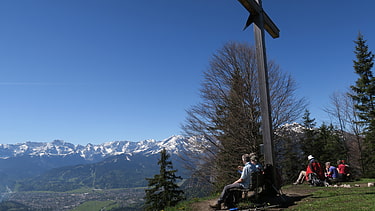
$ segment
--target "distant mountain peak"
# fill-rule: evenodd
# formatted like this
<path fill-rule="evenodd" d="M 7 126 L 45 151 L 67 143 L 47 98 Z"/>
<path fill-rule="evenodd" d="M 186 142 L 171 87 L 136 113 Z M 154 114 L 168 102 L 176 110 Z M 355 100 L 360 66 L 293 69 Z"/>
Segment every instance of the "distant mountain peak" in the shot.
<path fill-rule="evenodd" d="M 294 122 L 292 123 L 287 123 L 281 126 L 279 129 L 283 130 L 287 130 L 292 131 L 298 133 L 303 133 L 304 128 L 305 129 L 301 124 Z"/>

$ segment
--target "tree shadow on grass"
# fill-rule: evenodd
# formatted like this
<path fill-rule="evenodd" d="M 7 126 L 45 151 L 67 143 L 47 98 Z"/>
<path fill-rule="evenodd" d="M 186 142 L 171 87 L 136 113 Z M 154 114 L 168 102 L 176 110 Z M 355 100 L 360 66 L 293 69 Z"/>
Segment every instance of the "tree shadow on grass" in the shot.
<path fill-rule="evenodd" d="M 300 201 L 305 198 L 312 196 L 312 194 L 307 194 L 309 195 L 282 195 L 275 197 L 270 198 L 268 199 L 268 203 L 272 205 L 278 205 L 279 208 L 287 208 L 291 206 L 296 205 L 296 202 Z"/>
<path fill-rule="evenodd" d="M 308 197 L 312 196 L 312 194 L 300 195 L 294 194 L 296 195 L 289 195 L 281 194 L 283 195 L 273 196 L 260 196 L 258 200 L 250 199 L 251 202 L 249 206 L 240 208 L 254 208 L 257 210 L 263 210 L 271 208 L 287 208 L 291 206 L 296 205 L 296 202 L 300 201 L 305 198 Z"/>

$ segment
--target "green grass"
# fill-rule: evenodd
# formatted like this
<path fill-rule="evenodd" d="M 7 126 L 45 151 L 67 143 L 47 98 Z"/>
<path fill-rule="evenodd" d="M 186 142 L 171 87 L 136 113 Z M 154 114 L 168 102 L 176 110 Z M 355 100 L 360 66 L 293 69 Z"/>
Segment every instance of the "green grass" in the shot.
<path fill-rule="evenodd" d="M 354 184 L 357 183 L 361 182 L 359 183 L 364 183 L 375 182 L 375 179 L 373 178 L 364 178 L 360 179 L 360 181 L 352 182 L 348 183 L 350 184 Z"/>
<path fill-rule="evenodd" d="M 375 210 L 375 189 L 368 190 L 368 188 L 327 188 L 327 190 L 321 190 L 314 192 L 312 197 L 307 198 L 299 202 L 297 206 L 287 210 L 341 210 Z"/>
<path fill-rule="evenodd" d="M 316 191 L 312 193 L 312 196 L 306 198 L 297 203 L 297 205 L 290 208 L 286 210 L 299 210 L 303 211 L 308 210 L 338 210 L 343 211 L 348 210 L 375 210 L 375 187 L 353 187 L 354 184 L 359 183 L 363 184 L 369 182 L 374 182 L 375 179 L 367 179 L 351 183 L 352 187 L 351 188 L 337 187 L 319 187 Z"/>
<path fill-rule="evenodd" d="M 367 182 L 375 182 L 375 179 L 362 179 L 359 181 L 347 183 L 344 184 L 349 184 L 353 187 L 349 188 L 339 187 L 311 187 L 307 185 L 293 186 L 286 186 L 281 189 L 286 191 L 288 188 L 301 189 L 305 189 L 307 188 L 312 190 L 311 195 L 301 200 L 296 202 L 297 205 L 292 206 L 284 210 L 300 211 L 315 210 L 319 211 L 326 210 L 340 211 L 367 210 L 375 210 L 375 187 L 367 187 Z M 171 208 L 167 208 L 163 211 L 179 211 L 181 210 L 190 211 L 191 204 L 196 202 L 209 200 L 218 197 L 213 195 L 212 197 L 195 199 L 188 201 L 184 201 L 180 203 L 175 207 Z M 360 184 L 364 187 L 354 187 L 354 184 Z"/>

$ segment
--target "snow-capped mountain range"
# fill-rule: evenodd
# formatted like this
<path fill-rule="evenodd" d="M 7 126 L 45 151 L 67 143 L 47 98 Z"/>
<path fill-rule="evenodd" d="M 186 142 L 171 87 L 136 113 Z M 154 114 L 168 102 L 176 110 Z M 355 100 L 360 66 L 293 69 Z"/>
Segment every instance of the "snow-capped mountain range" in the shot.
<path fill-rule="evenodd" d="M 14 157 L 29 156 L 34 156 L 32 157 L 40 156 L 40 157 L 77 155 L 87 160 L 94 160 L 100 158 L 104 158 L 117 155 L 126 154 L 132 155 L 135 154 L 150 155 L 158 153 L 161 149 L 165 148 L 169 153 L 178 154 L 184 151 L 197 151 L 192 147 L 191 142 L 201 141 L 201 139 L 194 137 L 187 138 L 183 136 L 178 135 L 176 136 L 172 136 L 162 141 L 158 141 L 151 139 L 138 142 L 120 141 L 107 142 L 99 145 L 88 144 L 85 146 L 73 144 L 59 140 L 47 143 L 39 142 L 30 142 L 14 144 L 0 144 L 0 159 L 6 159 Z"/>
<path fill-rule="evenodd" d="M 24 156 L 40 157 L 69 156 L 78 156 L 88 161 L 92 161 L 112 156 L 124 154 L 134 155 L 135 154 L 150 155 L 157 154 L 161 149 L 165 148 L 170 154 L 179 154 L 186 151 L 199 153 L 198 149 L 194 148 L 192 143 L 201 142 L 205 140 L 201 137 L 186 137 L 179 135 L 174 135 L 162 141 L 157 141 L 153 139 L 138 142 L 124 141 L 120 141 L 106 142 L 102 144 L 94 145 L 89 143 L 85 146 L 81 145 L 76 145 L 60 140 L 56 140 L 48 143 L 42 142 L 29 142 L 14 144 L 0 144 L 0 159 L 5 159 Z M 283 125 L 280 129 L 300 134 L 303 133 L 303 127 L 297 123 Z"/>
<path fill-rule="evenodd" d="M 187 137 L 176 135 L 168 138 L 162 141 L 158 141 L 151 139 L 138 142 L 120 141 L 107 142 L 102 144 L 97 144 L 77 145 L 59 140 L 56 140 L 48 143 L 42 142 L 29 142 L 14 144 L 0 144 L 0 191 L 6 189 L 6 187 L 14 187 L 19 182 L 29 178 L 35 178 L 34 184 L 40 184 L 33 187 L 44 187 L 42 184 L 52 179 L 52 181 L 59 180 L 61 175 L 70 176 L 78 181 L 88 181 L 92 176 L 91 171 L 93 168 L 98 170 L 96 177 L 104 176 L 106 172 L 117 171 L 121 170 L 123 175 L 127 175 L 127 181 L 133 177 L 144 182 L 144 177 L 150 177 L 158 171 L 156 163 L 159 155 L 157 155 L 164 147 L 173 161 L 174 166 L 178 169 L 182 176 L 188 177 L 189 171 L 185 168 L 181 158 L 187 158 L 183 155 L 191 155 L 195 154 L 192 159 L 205 154 L 197 146 L 210 146 L 205 142 L 209 141 L 201 137 Z M 298 124 L 291 124 L 285 125 L 284 130 L 299 134 L 302 127 Z M 123 185 L 127 186 L 138 184 L 135 180 L 131 182 Z M 111 181 L 111 178 L 107 178 L 106 182 Z M 136 175 L 141 172 L 143 176 Z M 101 168 L 103 174 L 99 174 Z M 75 173 L 80 174 L 79 178 Z"/>
<path fill-rule="evenodd" d="M 195 137 L 172 136 L 162 141 L 150 140 L 146 140 L 138 142 L 120 141 L 108 142 L 96 145 L 92 144 L 87 144 L 86 146 L 76 145 L 59 140 L 56 140 L 48 143 L 38 142 L 30 142 L 14 144 L 0 144 L 0 192 L 7 187 L 13 187 L 16 182 L 25 179 L 44 175 L 51 171 L 63 168 L 67 169 L 72 168 L 72 172 L 76 172 L 75 165 L 84 166 L 84 169 L 89 169 L 93 166 L 97 165 L 104 168 L 103 165 L 109 165 L 105 171 L 117 170 L 121 168 L 116 165 L 115 169 L 111 169 L 111 163 L 116 163 L 115 160 L 126 160 L 127 162 L 123 161 L 125 166 L 120 166 L 125 173 L 130 178 L 133 173 L 129 172 L 136 168 L 138 173 L 145 171 L 145 176 L 150 177 L 156 172 L 157 168 L 156 162 L 159 157 L 158 153 L 164 148 L 166 149 L 176 167 L 182 168 L 181 164 L 178 160 L 179 155 L 187 153 L 201 153 L 194 148 L 192 142 L 201 142 L 203 139 Z M 146 171 L 144 168 L 148 166 Z"/>

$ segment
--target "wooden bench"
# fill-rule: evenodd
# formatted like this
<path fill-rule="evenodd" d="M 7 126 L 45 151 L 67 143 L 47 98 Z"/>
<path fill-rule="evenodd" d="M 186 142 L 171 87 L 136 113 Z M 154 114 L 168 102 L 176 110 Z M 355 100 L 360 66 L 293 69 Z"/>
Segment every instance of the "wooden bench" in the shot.
<path fill-rule="evenodd" d="M 250 200 L 250 198 L 254 197 L 254 198 L 257 202 L 259 198 L 259 193 L 263 190 L 264 186 L 264 177 L 263 172 L 253 172 L 251 176 L 251 183 L 249 188 L 234 188 L 230 190 L 230 196 L 233 196 L 227 201 L 231 201 L 231 203 L 225 205 L 228 206 L 233 206 L 239 203 L 240 201 L 245 200 Z M 248 193 L 253 192 L 251 195 Z"/>

